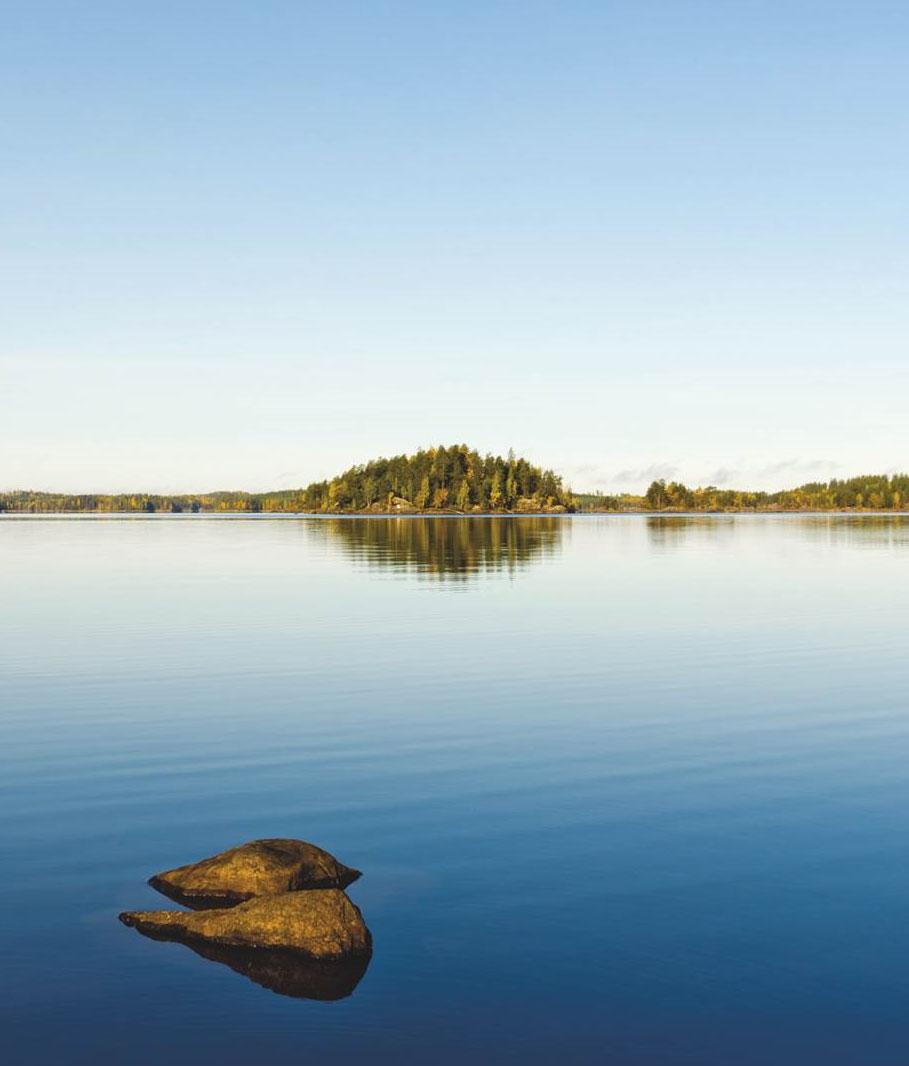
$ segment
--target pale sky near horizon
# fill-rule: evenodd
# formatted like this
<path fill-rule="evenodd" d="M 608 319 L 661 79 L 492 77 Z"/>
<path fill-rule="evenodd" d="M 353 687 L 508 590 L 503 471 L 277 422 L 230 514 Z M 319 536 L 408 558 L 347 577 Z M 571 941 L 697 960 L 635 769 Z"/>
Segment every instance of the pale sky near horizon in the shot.
<path fill-rule="evenodd" d="M 516 451 L 563 472 L 576 489 L 641 489 L 655 476 L 758 488 L 909 467 L 909 240 L 909 4 L 893 2 L 608 2 L 159 2 L 9 0 L 0 12 L 0 489 L 194 491 L 298 486 L 370 457 L 460 440 L 490 452 Z"/>

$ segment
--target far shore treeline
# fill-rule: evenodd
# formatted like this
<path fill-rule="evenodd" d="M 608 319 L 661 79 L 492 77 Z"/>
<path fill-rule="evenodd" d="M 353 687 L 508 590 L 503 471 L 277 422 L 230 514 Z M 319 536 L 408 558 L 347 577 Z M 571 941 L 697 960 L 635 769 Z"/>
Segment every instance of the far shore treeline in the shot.
<path fill-rule="evenodd" d="M 813 482 L 776 492 L 750 491 L 718 488 L 714 486 L 690 488 L 679 482 L 653 481 L 643 496 L 630 495 L 579 494 L 573 497 L 576 509 L 580 511 L 716 512 L 781 511 L 909 511 L 909 474 L 864 475 L 846 479 L 833 479 L 827 482 Z"/>
<path fill-rule="evenodd" d="M 122 494 L 66 494 L 20 490 L 0 493 L 0 512 L 21 513 L 144 513 L 378 513 L 382 514 L 485 513 L 648 512 L 909 511 L 909 474 L 863 476 L 810 483 L 777 492 L 745 491 L 712 486 L 691 488 L 679 482 L 654 481 L 643 495 L 588 493 L 573 494 L 558 475 L 515 456 L 484 456 L 462 444 L 436 447 L 355 466 L 329 480 L 312 483 L 305 488 L 259 493 L 232 491 L 174 495 L 138 493 Z"/>
<path fill-rule="evenodd" d="M 415 454 L 376 459 L 349 469 L 330 480 L 311 483 L 307 488 L 262 493 L 224 492 L 183 495 L 125 494 L 115 495 L 38 493 L 25 491 L 0 494 L 0 509 L 12 512 L 175 512 L 404 513 L 467 513 L 508 512 L 563 513 L 573 509 L 572 494 L 552 470 L 544 470 L 511 453 L 507 457 L 482 455 L 463 444 L 419 450 Z"/>

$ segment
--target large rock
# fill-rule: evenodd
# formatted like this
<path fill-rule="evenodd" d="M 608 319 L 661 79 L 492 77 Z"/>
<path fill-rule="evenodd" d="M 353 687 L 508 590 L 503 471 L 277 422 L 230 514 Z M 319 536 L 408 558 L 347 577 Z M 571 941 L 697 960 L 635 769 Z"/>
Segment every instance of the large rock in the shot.
<path fill-rule="evenodd" d="M 359 910 L 341 889 L 317 889 L 311 891 L 262 896 L 229 908 L 195 911 L 167 911 L 124 912 L 119 917 L 122 922 L 155 939 L 239 949 L 296 952 L 313 959 L 326 960 L 369 954 L 371 950 L 371 936 Z"/>
<path fill-rule="evenodd" d="M 223 907 L 264 895 L 304 889 L 345 888 L 360 876 L 360 872 L 344 865 L 323 849 L 307 842 L 290 839 L 266 839 L 249 842 L 206 859 L 158 874 L 149 879 L 149 885 L 176 901 L 194 907 Z"/>

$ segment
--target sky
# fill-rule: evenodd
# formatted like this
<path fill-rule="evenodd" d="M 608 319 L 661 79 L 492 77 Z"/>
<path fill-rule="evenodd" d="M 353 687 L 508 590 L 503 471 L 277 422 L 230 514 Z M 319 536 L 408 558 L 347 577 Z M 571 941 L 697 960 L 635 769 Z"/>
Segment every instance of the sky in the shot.
<path fill-rule="evenodd" d="M 170 492 L 295 487 L 378 455 L 462 441 L 485 452 L 515 451 L 563 473 L 575 490 L 640 490 L 655 477 L 768 489 L 836 476 L 909 469 L 909 63 L 909 6 L 903 2 L 478 0 L 371 2 L 5 0 L 0 12 L 0 489 Z"/>

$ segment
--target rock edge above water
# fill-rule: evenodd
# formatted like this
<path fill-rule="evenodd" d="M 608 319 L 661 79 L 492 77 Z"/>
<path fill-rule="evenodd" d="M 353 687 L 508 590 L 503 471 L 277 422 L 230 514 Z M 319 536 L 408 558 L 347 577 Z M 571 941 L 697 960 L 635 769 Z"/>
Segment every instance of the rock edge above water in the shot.
<path fill-rule="evenodd" d="M 341 889 L 330 888 L 262 896 L 231 907 L 192 912 L 163 910 L 123 912 L 119 917 L 123 923 L 154 939 L 222 946 L 226 948 L 298 952 L 312 959 L 327 960 L 369 955 L 373 940 L 359 910 Z"/>
<path fill-rule="evenodd" d="M 306 841 L 276 838 L 252 841 L 205 859 L 154 875 L 148 880 L 151 886 L 175 901 L 195 908 L 210 907 L 221 908 L 262 896 L 308 889 L 343 889 L 360 877 L 360 871 L 346 866 L 326 851 Z"/>

